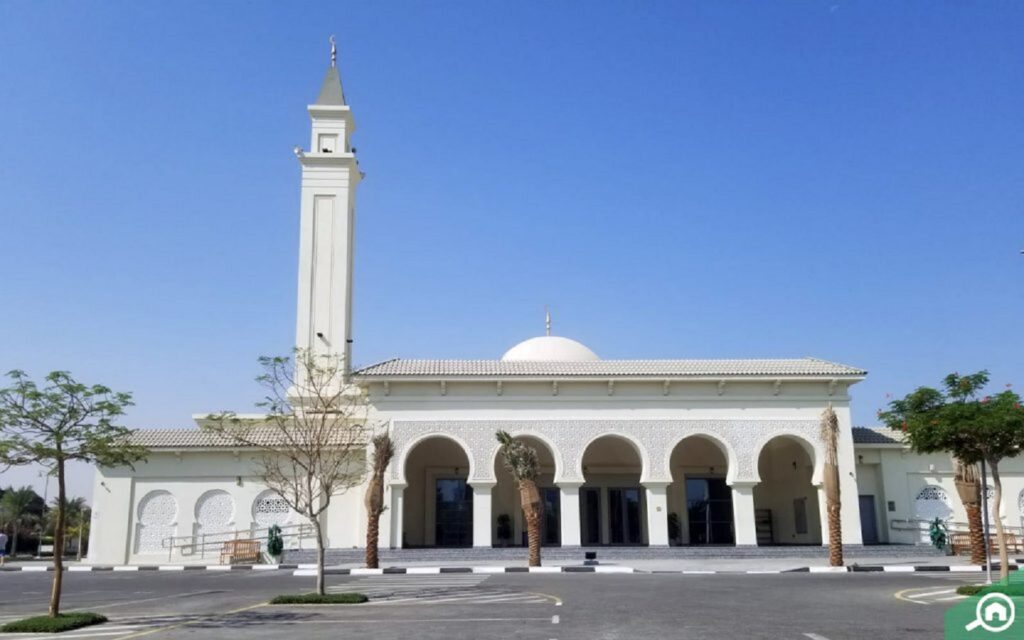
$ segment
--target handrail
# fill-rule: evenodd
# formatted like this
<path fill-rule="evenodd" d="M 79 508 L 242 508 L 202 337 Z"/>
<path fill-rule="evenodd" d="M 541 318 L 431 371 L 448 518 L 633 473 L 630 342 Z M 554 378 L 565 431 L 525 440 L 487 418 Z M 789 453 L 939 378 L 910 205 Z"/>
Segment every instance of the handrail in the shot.
<path fill-rule="evenodd" d="M 921 519 L 894 519 L 890 521 L 890 528 L 897 531 L 928 531 L 932 521 Z M 969 526 L 966 522 L 944 521 L 950 533 L 965 533 L 969 532 Z M 1008 533 L 1024 534 L 1024 527 L 1004 524 L 1003 528 Z M 994 533 L 995 529 L 994 525 L 990 525 L 991 532 Z"/>
<path fill-rule="evenodd" d="M 218 555 L 223 546 L 224 542 L 243 539 L 267 541 L 269 527 L 260 527 L 255 524 L 248 529 L 243 529 L 213 533 L 204 533 L 182 536 L 172 536 L 161 539 L 161 547 L 168 549 L 168 561 L 173 560 L 175 548 L 179 550 L 179 556 L 195 556 L 198 551 L 199 558 L 205 558 L 208 547 Z M 296 541 L 298 550 L 302 550 L 302 540 L 314 537 L 314 530 L 311 524 L 307 523 L 279 525 L 281 530 L 280 535 L 286 541 L 290 539 Z"/>

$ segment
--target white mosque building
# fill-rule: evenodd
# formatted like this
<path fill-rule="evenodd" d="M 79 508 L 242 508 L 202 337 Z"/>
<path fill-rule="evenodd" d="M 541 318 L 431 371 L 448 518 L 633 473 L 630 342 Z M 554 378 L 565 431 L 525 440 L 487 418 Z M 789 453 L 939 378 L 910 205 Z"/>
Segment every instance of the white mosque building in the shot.
<path fill-rule="evenodd" d="M 505 547 L 525 544 L 525 530 L 516 485 L 500 463 L 495 433 L 500 428 L 528 441 L 541 455 L 545 544 L 560 547 L 820 545 L 827 540 L 818 416 L 831 403 L 842 426 L 839 450 L 844 544 L 923 543 L 921 521 L 965 522 L 946 457 L 913 455 L 883 430 L 853 427 L 849 393 L 867 373 L 858 367 L 813 358 L 729 360 L 607 360 L 574 339 L 552 335 L 529 338 L 490 360 L 389 360 L 351 373 L 350 381 L 366 390 L 376 420 L 390 430 L 396 447 L 385 498 L 388 505 L 381 522 L 381 547 Z M 98 469 L 95 480 L 89 562 L 103 564 L 210 561 L 226 537 L 261 537 L 272 523 L 284 527 L 290 547 L 312 545 L 300 518 L 256 479 L 252 452 L 216 440 L 197 429 L 141 430 L 136 437 L 153 452 L 134 469 Z M 327 344 L 351 344 L 355 196 L 361 173 L 350 141 L 356 125 L 333 60 L 316 101 L 307 108 L 312 123 L 309 150 L 295 150 L 302 168 L 296 346 L 322 353 Z M 359 548 L 365 541 L 364 488 L 356 488 L 336 497 L 323 517 L 330 548 Z M 1024 476 L 1012 469 L 1006 474 L 1007 502 L 1000 515 L 1008 525 L 1018 526 Z"/>

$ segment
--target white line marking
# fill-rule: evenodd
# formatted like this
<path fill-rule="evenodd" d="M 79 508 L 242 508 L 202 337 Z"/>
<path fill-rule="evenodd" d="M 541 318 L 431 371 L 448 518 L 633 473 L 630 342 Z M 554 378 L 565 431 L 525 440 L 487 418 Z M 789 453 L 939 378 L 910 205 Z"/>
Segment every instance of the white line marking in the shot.
<path fill-rule="evenodd" d="M 938 598 L 937 601 L 943 602 L 948 601 L 952 601 L 966 599 L 968 596 L 958 595 L 942 598 Z"/>
<path fill-rule="evenodd" d="M 634 573 L 634 569 L 629 567 L 619 566 L 595 566 L 595 573 Z"/>
<path fill-rule="evenodd" d="M 139 571 L 139 566 L 125 566 L 114 566 L 113 571 L 117 572 L 130 571 L 128 572 L 135 571 Z"/>
<path fill-rule="evenodd" d="M 716 573 L 715 571 L 705 570 L 683 570 L 681 574 L 688 575 L 712 575 Z"/>
<path fill-rule="evenodd" d="M 162 565 L 157 568 L 161 571 L 184 571 L 186 566 L 182 565 Z"/>
<path fill-rule="evenodd" d="M 845 567 L 831 567 L 833 566 L 821 567 L 813 566 L 809 568 L 809 573 L 845 573 L 849 570 Z"/>
<path fill-rule="evenodd" d="M 944 590 L 931 591 L 923 593 L 919 593 L 911 595 L 907 595 L 907 597 L 912 598 L 918 598 L 931 596 L 936 595 L 940 595 L 949 593 L 953 593 L 956 589 L 942 589 Z"/>
<path fill-rule="evenodd" d="M 407 575 L 428 574 L 440 574 L 440 567 L 410 567 L 406 571 Z"/>
<path fill-rule="evenodd" d="M 905 566 L 898 565 L 894 566 L 883 566 L 883 572 L 899 572 L 903 573 L 908 572 L 914 572 L 915 568 L 912 566 Z"/>
<path fill-rule="evenodd" d="M 89 572 L 94 569 L 90 566 L 69 566 L 68 569 L 69 572 Z"/>
<path fill-rule="evenodd" d="M 253 570 L 259 571 L 272 570 L 276 570 L 280 567 L 276 564 L 270 564 L 268 565 L 254 565 Z"/>
<path fill-rule="evenodd" d="M 812 640 L 829 640 L 829 639 L 821 635 L 813 633 L 804 633 L 803 635 L 808 638 Z"/>
<path fill-rule="evenodd" d="M 208 565 L 205 570 L 210 571 L 230 571 L 232 566 L 228 565 Z"/>
<path fill-rule="evenodd" d="M 560 620 L 560 616 L 558 615 L 553 615 L 551 620 L 552 624 L 559 624 Z"/>
<path fill-rule="evenodd" d="M 44 566 L 23 566 L 21 570 L 23 572 L 46 572 L 48 567 Z"/>
<path fill-rule="evenodd" d="M 478 567 L 472 567 L 471 569 L 473 574 L 492 574 L 505 573 L 505 567 L 501 566 L 482 566 Z"/>
<path fill-rule="evenodd" d="M 557 566 L 536 566 L 534 567 L 529 567 L 528 569 L 529 573 L 561 573 L 561 567 Z"/>

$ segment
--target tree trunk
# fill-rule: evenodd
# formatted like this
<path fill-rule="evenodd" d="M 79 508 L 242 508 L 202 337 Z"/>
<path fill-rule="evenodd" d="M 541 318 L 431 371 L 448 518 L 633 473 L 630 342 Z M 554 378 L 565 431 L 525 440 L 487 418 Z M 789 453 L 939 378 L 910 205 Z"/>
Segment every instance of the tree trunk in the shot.
<path fill-rule="evenodd" d="M 63 556 L 65 536 L 66 504 L 66 495 L 64 465 L 63 460 L 57 460 L 57 469 L 58 499 L 56 525 L 54 534 L 53 555 L 54 576 L 49 607 L 49 617 L 55 617 L 59 616 L 63 574 Z"/>
<path fill-rule="evenodd" d="M 20 518 L 14 520 L 12 531 L 11 553 L 10 554 L 12 559 L 16 559 L 18 539 L 21 526 Z"/>
<path fill-rule="evenodd" d="M 379 552 L 378 548 L 379 532 L 379 524 L 380 512 L 370 512 L 368 514 L 365 561 L 368 568 L 378 568 L 379 564 Z"/>
<path fill-rule="evenodd" d="M 535 480 L 520 480 L 520 497 L 527 526 L 528 548 L 528 565 L 532 567 L 541 566 L 541 525 L 543 510 Z"/>
<path fill-rule="evenodd" d="M 1009 575 L 1009 561 L 1005 535 L 1002 520 L 1000 516 L 1001 508 L 1002 489 L 998 466 L 998 460 L 989 460 L 989 464 L 991 468 L 994 487 L 993 505 L 990 509 L 994 515 L 992 518 L 995 522 L 999 547 L 1000 569 L 1000 581 L 1007 582 Z"/>
<path fill-rule="evenodd" d="M 77 535 L 76 557 L 76 561 L 80 562 L 82 558 L 83 554 L 82 541 L 83 543 L 84 521 L 84 513 L 80 518 Z"/>
<path fill-rule="evenodd" d="M 325 566 L 325 553 L 323 536 L 321 522 L 315 517 L 311 519 L 315 530 L 317 550 L 317 562 L 316 593 L 319 595 L 325 595 L 325 578 L 324 574 Z"/>
<path fill-rule="evenodd" d="M 841 509 L 838 465 L 826 463 L 824 469 L 827 514 L 829 537 L 829 566 L 838 567 L 844 566 L 841 518 Z"/>
<path fill-rule="evenodd" d="M 977 565 L 984 565 L 986 561 L 985 544 L 985 539 L 982 518 L 982 512 L 981 507 L 978 503 L 964 504 L 966 510 L 970 543 L 970 563 Z"/>

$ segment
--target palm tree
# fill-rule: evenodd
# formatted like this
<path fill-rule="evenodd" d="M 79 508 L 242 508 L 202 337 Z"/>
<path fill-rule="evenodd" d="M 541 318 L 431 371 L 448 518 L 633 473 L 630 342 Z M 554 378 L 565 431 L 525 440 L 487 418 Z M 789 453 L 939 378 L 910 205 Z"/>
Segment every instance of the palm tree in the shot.
<path fill-rule="evenodd" d="M 379 528 L 379 519 L 385 508 L 383 498 L 384 474 L 394 455 L 394 447 L 390 437 L 387 433 L 377 435 L 373 438 L 372 469 L 365 500 L 368 517 L 365 561 L 368 568 L 378 568 L 379 560 L 378 550 Z"/>
<path fill-rule="evenodd" d="M 65 506 L 65 541 L 70 537 L 77 537 L 77 546 L 76 559 L 81 561 L 82 553 L 82 545 L 83 537 L 87 535 L 91 514 L 91 510 L 87 505 L 84 497 L 78 497 L 68 500 Z M 46 528 L 55 534 L 57 526 L 57 509 L 59 502 L 59 498 L 54 498 L 51 508 L 46 513 Z M 58 550 L 63 554 L 64 550 Z M 59 552 L 55 548 L 55 553 Z"/>
<path fill-rule="evenodd" d="M 829 562 L 831 566 L 840 567 L 844 565 L 842 544 L 840 486 L 838 459 L 838 446 L 839 424 L 838 418 L 830 403 L 821 416 L 821 436 L 825 446 L 824 475 L 824 482 L 829 535 Z"/>
<path fill-rule="evenodd" d="M 514 440 L 507 432 L 497 431 L 496 436 L 501 446 L 501 451 L 506 468 L 518 483 L 520 491 L 520 497 L 527 527 L 529 554 L 528 566 L 541 566 L 541 527 L 543 508 L 536 482 L 539 471 L 539 462 L 537 451 L 520 440 Z"/>
<path fill-rule="evenodd" d="M 981 484 L 977 465 L 965 463 L 954 455 L 953 459 L 954 479 L 958 494 L 965 508 L 967 516 L 968 530 L 970 541 L 971 564 L 984 564 L 986 560 L 985 546 L 986 544 L 982 521 L 981 494 Z"/>
<path fill-rule="evenodd" d="M 39 497 L 30 486 L 24 486 L 16 489 L 10 486 L 0 499 L 0 507 L 11 524 L 12 531 L 11 557 L 16 554 L 20 530 L 37 519 L 36 508 Z"/>

